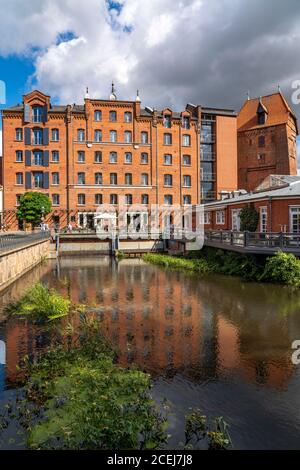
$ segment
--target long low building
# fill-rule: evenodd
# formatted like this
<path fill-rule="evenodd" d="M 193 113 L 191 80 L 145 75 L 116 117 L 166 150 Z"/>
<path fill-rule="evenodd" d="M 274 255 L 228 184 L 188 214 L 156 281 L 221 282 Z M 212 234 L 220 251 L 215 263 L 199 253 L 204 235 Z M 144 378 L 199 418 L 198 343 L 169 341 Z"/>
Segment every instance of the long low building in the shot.
<path fill-rule="evenodd" d="M 245 191 L 222 192 L 220 200 L 205 204 L 204 209 L 204 222 L 205 230 L 227 230 L 240 231 L 240 213 L 243 208 L 251 206 L 255 208 L 259 214 L 259 221 L 257 227 L 257 232 L 284 232 L 300 234 L 300 176 L 272 175 L 266 178 L 254 191 L 248 193 Z"/>

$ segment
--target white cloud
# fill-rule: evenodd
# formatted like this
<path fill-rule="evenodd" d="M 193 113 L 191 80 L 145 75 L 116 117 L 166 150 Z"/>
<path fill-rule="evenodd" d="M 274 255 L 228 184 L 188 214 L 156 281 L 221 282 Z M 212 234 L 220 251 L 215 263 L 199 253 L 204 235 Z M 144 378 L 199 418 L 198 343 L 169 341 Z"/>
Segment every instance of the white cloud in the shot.
<path fill-rule="evenodd" d="M 21 0 L 0 0 L 0 7 L 5 13 L 1 28 L 0 54 L 33 54 L 35 65 L 33 84 L 63 103 L 83 100 L 85 86 L 89 86 L 91 96 L 99 98 L 107 97 L 110 91 L 110 82 L 114 78 L 119 98 L 133 99 L 138 87 L 144 104 L 160 107 L 168 105 L 180 109 L 188 102 L 214 106 L 240 108 L 248 89 L 254 96 L 274 92 L 279 82 L 288 99 L 292 92 L 291 81 L 300 78 L 300 67 L 296 59 L 300 45 L 300 4 L 298 0 L 289 0 L 289 8 L 280 0 L 264 0 L 263 6 L 260 0 L 158 0 L 119 0 L 122 7 L 120 14 L 114 8 L 109 13 L 106 0 L 50 0 L 25 2 Z M 71 30 L 76 38 L 57 45 L 57 35 Z M 265 11 L 269 14 L 266 20 Z"/>

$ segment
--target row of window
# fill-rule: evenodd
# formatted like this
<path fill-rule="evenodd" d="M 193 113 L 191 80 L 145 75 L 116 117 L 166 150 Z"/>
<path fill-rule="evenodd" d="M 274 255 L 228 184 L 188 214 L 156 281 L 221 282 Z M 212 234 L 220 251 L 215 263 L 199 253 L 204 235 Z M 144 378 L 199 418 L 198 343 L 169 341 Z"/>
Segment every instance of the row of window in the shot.
<path fill-rule="evenodd" d="M 32 158 L 31 163 L 34 165 L 43 165 L 43 152 L 39 150 L 32 151 Z M 103 158 L 102 151 L 94 151 L 94 163 L 103 163 Z M 77 151 L 77 163 L 85 163 L 86 159 L 85 151 Z M 143 151 L 140 155 L 140 164 L 149 164 L 149 154 Z M 51 163 L 58 163 L 60 159 L 59 152 L 55 150 L 51 152 Z M 124 164 L 132 164 L 133 157 L 131 152 L 125 152 L 124 157 Z M 173 157 L 172 154 L 164 154 L 164 165 L 172 165 L 173 161 Z M 117 152 L 110 152 L 109 157 L 109 163 L 118 163 L 118 156 Z M 183 155 L 182 160 L 182 164 L 185 166 L 191 166 L 191 155 Z M 23 162 L 23 150 L 16 150 L 16 162 L 20 163 Z"/>
<path fill-rule="evenodd" d="M 173 186 L 173 176 L 170 174 L 164 174 L 164 185 L 169 187 Z M 85 172 L 78 172 L 77 175 L 77 184 L 86 184 L 86 176 Z M 182 183 L 183 187 L 191 187 L 191 175 L 183 175 Z M 142 173 L 140 179 L 140 185 L 149 185 L 149 175 L 146 173 Z M 111 178 L 109 180 L 111 185 L 118 185 L 118 173 L 110 173 L 109 177 Z M 98 171 L 95 175 L 95 184 L 103 185 L 103 174 Z M 125 185 L 132 185 L 133 183 L 132 173 L 125 173 L 125 177 L 124 181 Z M 51 174 L 55 175 L 58 173 L 53 173 Z"/>
<path fill-rule="evenodd" d="M 30 133 L 32 132 L 32 136 L 31 143 L 34 145 L 43 145 L 44 141 L 44 130 L 40 128 L 29 129 Z M 110 130 L 109 135 L 109 143 L 117 143 L 118 139 L 117 130 Z M 101 143 L 103 138 L 102 130 L 96 129 L 94 132 L 94 142 Z M 59 129 L 53 128 L 55 129 L 51 129 L 51 141 L 55 142 L 59 142 Z M 77 141 L 81 142 L 85 142 L 85 129 L 77 129 Z M 182 135 L 182 146 L 186 146 L 186 147 L 191 145 L 191 136 L 187 134 Z M 123 143 L 132 143 L 132 131 L 125 131 Z M 16 141 L 23 141 L 23 128 L 16 128 L 16 132 L 15 137 Z M 149 139 L 148 132 L 144 131 L 141 134 L 141 144 L 149 144 Z M 164 145 L 172 145 L 172 134 L 166 133 L 164 135 Z"/>
<path fill-rule="evenodd" d="M 82 193 L 77 195 L 77 205 L 86 205 L 86 195 Z M 97 206 L 103 204 L 103 194 L 95 194 L 94 198 L 94 202 Z M 52 194 L 51 197 L 52 201 L 52 205 L 56 206 L 60 204 L 60 194 Z M 173 195 L 164 195 L 164 205 L 173 205 Z M 110 194 L 109 203 L 113 205 L 118 204 L 118 194 Z M 125 204 L 130 206 L 133 202 L 133 194 L 125 194 Z M 145 204 L 145 205 L 149 204 L 149 194 L 141 194 L 141 204 Z M 183 195 L 183 205 L 191 205 L 191 195 Z M 16 197 L 16 205 L 19 205 L 21 196 L 19 193 Z"/>
<path fill-rule="evenodd" d="M 225 211 L 221 210 L 219 210 L 215 212 L 215 220 L 216 224 L 220 225 L 224 225 L 225 223 Z M 211 212 L 204 212 L 204 224 L 210 224 L 211 222 Z"/>

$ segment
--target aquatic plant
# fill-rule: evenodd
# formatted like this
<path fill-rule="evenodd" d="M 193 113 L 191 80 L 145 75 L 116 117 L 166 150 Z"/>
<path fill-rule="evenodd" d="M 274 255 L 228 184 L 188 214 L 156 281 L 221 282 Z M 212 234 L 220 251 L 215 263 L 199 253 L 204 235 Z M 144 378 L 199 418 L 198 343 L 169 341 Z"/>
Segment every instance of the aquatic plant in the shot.
<path fill-rule="evenodd" d="M 47 287 L 40 283 L 36 283 L 35 285 L 25 292 L 21 299 L 14 303 L 9 304 L 6 308 L 6 313 L 24 319 L 28 319 L 39 322 L 44 321 L 52 321 L 67 315 L 69 314 L 71 302 L 56 292 L 47 288 Z"/>
<path fill-rule="evenodd" d="M 115 356 L 110 346 L 102 337 L 100 331 L 100 324 L 98 320 L 83 316 L 80 327 L 77 331 L 76 340 L 71 347 L 63 344 L 54 346 L 37 357 L 31 365 L 27 359 L 22 369 L 27 375 L 22 393 L 24 398 L 17 404 L 18 416 L 27 432 L 29 449 L 121 449 L 156 448 L 166 441 L 166 420 L 157 409 L 150 395 L 151 384 L 149 375 L 133 368 L 127 369 L 121 367 L 113 361 Z M 68 334 L 66 329 L 65 333 L 67 338 Z"/>
<path fill-rule="evenodd" d="M 191 412 L 185 416 L 185 448 L 193 448 L 201 442 L 203 445 L 205 442 L 209 450 L 224 450 L 232 445 L 231 439 L 228 430 L 228 426 L 223 417 L 218 417 L 213 420 L 212 425 L 205 415 L 202 414 L 200 409 L 196 408 L 191 410 Z"/>

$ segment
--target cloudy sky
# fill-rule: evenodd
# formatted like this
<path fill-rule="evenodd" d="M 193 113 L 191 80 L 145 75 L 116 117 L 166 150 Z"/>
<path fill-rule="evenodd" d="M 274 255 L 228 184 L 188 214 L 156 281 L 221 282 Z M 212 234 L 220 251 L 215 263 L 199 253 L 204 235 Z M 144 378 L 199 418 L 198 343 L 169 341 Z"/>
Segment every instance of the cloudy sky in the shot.
<path fill-rule="evenodd" d="M 287 98 L 291 102 L 293 81 L 300 80 L 300 0 L 191 0 L 123 0 L 117 1 L 95 0 L 0 0 L 0 7 L 2 13 L 0 51 L 0 79 L 5 81 L 7 89 L 7 105 L 22 101 L 22 94 L 33 88 L 38 88 L 54 97 L 57 102 L 82 102 L 86 85 L 92 97 L 105 98 L 109 95 L 111 80 L 115 81 L 118 96 L 122 99 L 134 99 L 138 87 L 143 104 L 160 108 L 167 105 L 180 111 L 187 102 L 218 107 L 229 107 L 238 110 L 245 99 L 248 89 L 252 97 L 275 92 L 279 83 Z M 300 118 L 300 105 L 294 104 L 295 111 Z"/>

